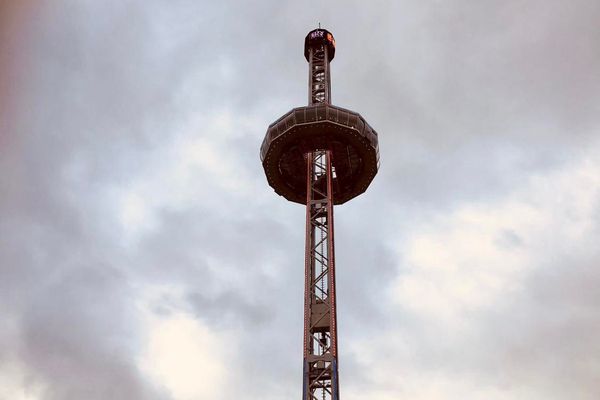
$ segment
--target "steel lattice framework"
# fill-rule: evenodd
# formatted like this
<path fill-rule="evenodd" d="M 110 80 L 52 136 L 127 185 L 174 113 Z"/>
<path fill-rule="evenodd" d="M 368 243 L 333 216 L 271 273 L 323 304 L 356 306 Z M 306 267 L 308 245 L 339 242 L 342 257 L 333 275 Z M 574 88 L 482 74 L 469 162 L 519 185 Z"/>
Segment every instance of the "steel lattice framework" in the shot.
<path fill-rule="evenodd" d="M 325 103 L 330 104 L 331 95 L 330 74 L 328 52 L 328 45 L 321 43 L 316 46 L 309 48 L 309 55 L 308 59 L 309 63 L 309 104 Z"/>
<path fill-rule="evenodd" d="M 303 400 L 339 400 L 337 323 L 336 306 L 333 205 L 348 201 L 365 191 L 377 172 L 379 164 L 378 135 L 358 113 L 331 105 L 330 62 L 335 56 L 335 40 L 329 31 L 320 28 L 309 32 L 305 40 L 304 55 L 309 64 L 308 94 L 309 106 L 294 109 L 269 126 L 261 148 L 261 158 L 268 182 L 276 192 L 291 201 L 306 205 L 305 293 L 304 300 Z"/>
<path fill-rule="evenodd" d="M 333 223 L 333 203 L 331 151 L 321 149 L 306 153 L 307 179 L 306 217 L 305 290 L 304 323 L 304 369 L 303 400 L 339 399 L 339 392 L 337 358 L 337 341 Z M 309 104 L 330 104 L 331 94 L 328 48 L 328 41 L 320 41 L 308 48 L 309 76 Z M 320 34 L 326 37 L 331 34 L 316 30 L 315 37 Z"/>
<path fill-rule="evenodd" d="M 307 155 L 306 253 L 305 266 L 304 344 L 304 370 L 303 399 L 339 399 L 337 359 L 337 332 L 336 313 L 334 243 L 331 151 L 318 150 Z"/>

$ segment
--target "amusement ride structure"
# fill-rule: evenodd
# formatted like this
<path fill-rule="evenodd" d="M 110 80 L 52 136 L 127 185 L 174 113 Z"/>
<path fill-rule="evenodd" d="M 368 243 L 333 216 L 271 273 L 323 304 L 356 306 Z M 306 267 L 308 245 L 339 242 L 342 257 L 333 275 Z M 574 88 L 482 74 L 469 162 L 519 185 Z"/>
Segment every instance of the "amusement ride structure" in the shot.
<path fill-rule="evenodd" d="M 309 65 L 308 94 L 308 106 L 294 108 L 269 126 L 260 150 L 260 156 L 268 182 L 275 192 L 290 201 L 306 205 L 306 242 L 305 265 L 303 379 L 303 400 L 339 400 L 338 351 L 336 308 L 333 206 L 344 203 L 365 192 L 378 171 L 379 163 L 378 135 L 359 113 L 331 105 L 330 63 L 334 57 L 336 49 L 334 36 L 328 31 L 320 28 L 307 33 L 304 45 L 304 55 Z"/>

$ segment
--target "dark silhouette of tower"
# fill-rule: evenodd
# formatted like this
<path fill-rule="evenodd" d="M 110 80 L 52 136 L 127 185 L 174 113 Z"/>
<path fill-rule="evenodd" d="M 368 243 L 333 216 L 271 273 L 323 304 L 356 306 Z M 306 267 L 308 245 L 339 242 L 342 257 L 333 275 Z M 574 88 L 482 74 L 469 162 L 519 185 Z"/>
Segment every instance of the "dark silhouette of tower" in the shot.
<path fill-rule="evenodd" d="M 306 205 L 305 301 L 304 306 L 303 400 L 339 399 L 336 305 L 333 208 L 334 204 L 341 204 L 363 193 L 376 175 L 379 164 L 378 135 L 358 113 L 331 105 L 330 62 L 335 56 L 335 39 L 329 31 L 319 28 L 308 33 L 305 39 L 304 54 L 309 64 L 309 105 L 291 110 L 269 126 L 260 150 L 261 159 L 269 185 L 280 195 L 291 201 Z"/>

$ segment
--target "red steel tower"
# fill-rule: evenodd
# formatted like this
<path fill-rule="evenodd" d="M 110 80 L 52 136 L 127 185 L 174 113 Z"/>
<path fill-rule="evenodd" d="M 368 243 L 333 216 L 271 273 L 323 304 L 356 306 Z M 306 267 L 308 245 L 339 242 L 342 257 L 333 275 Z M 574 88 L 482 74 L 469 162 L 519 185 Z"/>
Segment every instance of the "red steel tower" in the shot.
<path fill-rule="evenodd" d="M 295 108 L 270 125 L 266 133 L 260 152 L 261 159 L 269 185 L 280 195 L 290 201 L 306 205 L 306 242 L 305 265 L 303 382 L 303 400 L 339 400 L 338 354 L 336 307 L 333 205 L 341 204 L 363 193 L 376 175 L 379 164 L 379 157 L 377 133 L 358 113 L 331 105 L 330 62 L 335 56 L 335 39 L 329 31 L 319 28 L 308 33 L 305 39 L 304 54 L 309 64 L 308 106 Z"/>

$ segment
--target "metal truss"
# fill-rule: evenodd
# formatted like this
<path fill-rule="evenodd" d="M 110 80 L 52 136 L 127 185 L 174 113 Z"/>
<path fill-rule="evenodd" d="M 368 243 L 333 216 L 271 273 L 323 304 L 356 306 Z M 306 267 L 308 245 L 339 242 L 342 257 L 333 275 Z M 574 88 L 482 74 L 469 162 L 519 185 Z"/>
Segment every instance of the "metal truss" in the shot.
<path fill-rule="evenodd" d="M 327 45 L 323 44 L 310 50 L 309 61 L 309 104 L 318 104 L 322 103 L 329 104 L 331 103 L 330 74 Z"/>
<path fill-rule="evenodd" d="M 305 274 L 304 346 L 303 400 L 339 400 L 339 391 L 337 357 L 337 334 L 334 253 L 334 242 L 331 153 L 329 150 L 317 150 L 306 155 L 307 162 L 306 243 Z"/>

